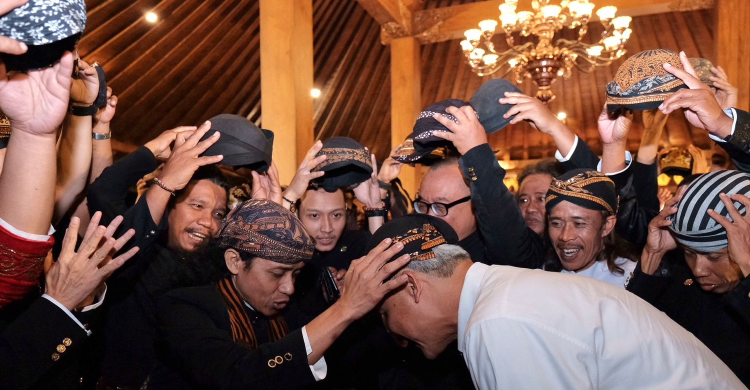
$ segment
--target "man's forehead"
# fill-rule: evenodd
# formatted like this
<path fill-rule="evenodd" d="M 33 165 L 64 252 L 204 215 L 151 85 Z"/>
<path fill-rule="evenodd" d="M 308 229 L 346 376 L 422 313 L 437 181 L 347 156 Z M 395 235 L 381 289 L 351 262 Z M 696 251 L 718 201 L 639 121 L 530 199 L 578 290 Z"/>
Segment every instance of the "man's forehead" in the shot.
<path fill-rule="evenodd" d="M 260 257 L 256 257 L 254 261 L 259 260 L 263 268 L 267 269 L 290 270 L 295 270 L 300 269 L 304 267 L 305 263 L 301 261 L 297 263 L 293 264 L 284 264 L 271 260 Z"/>
<path fill-rule="evenodd" d="M 601 211 L 593 210 L 577 205 L 567 201 L 563 201 L 554 207 L 549 214 L 551 218 L 561 218 L 580 219 L 593 220 L 601 216 Z"/>

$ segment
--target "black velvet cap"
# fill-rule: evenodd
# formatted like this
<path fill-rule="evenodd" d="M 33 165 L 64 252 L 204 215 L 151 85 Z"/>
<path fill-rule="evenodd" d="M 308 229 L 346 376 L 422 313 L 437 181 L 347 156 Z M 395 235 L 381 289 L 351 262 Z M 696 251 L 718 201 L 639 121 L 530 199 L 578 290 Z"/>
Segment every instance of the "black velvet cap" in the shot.
<path fill-rule="evenodd" d="M 482 125 L 488 134 L 496 132 L 506 126 L 514 117 L 506 118 L 503 117 L 514 105 L 506 104 L 500 104 L 499 99 L 504 98 L 506 92 L 522 92 L 515 85 L 508 81 L 502 78 L 500 79 L 493 79 L 486 82 L 474 93 L 470 100 L 470 104 L 476 111 Z"/>
<path fill-rule="evenodd" d="M 435 133 L 441 131 L 451 132 L 448 128 L 436 120 L 433 116 L 435 113 L 441 115 L 458 124 L 456 117 L 446 112 L 446 109 L 451 106 L 459 108 L 469 105 L 469 103 L 458 99 L 448 99 L 427 106 L 419 115 L 415 123 L 412 134 L 407 139 L 411 138 L 413 141 L 413 152 L 399 156 L 395 159 L 400 162 L 407 163 L 419 162 L 438 148 L 443 147 L 447 149 L 454 149 L 452 143 L 436 136 Z"/>
<path fill-rule="evenodd" d="M 436 258 L 432 248 L 442 244 L 448 244 L 457 245 L 459 241 L 457 234 L 449 224 L 441 219 L 430 215 L 413 213 L 396 218 L 380 227 L 373 235 L 368 242 L 365 252 L 369 252 L 387 238 L 393 239 L 393 243 L 402 242 L 405 247 L 388 261 L 391 261 L 405 254 L 409 254 L 412 261 L 421 261 Z"/>
<path fill-rule="evenodd" d="M 29 0 L 29 2 L 0 17 L 0 35 L 25 43 L 29 49 L 26 53 L 19 55 L 13 55 L 2 52 L 2 59 L 8 71 L 23 71 L 40 69 L 48 67 L 59 61 L 65 51 L 74 51 L 75 46 L 86 26 L 86 6 L 84 0 Z"/>
<path fill-rule="evenodd" d="M 548 214 L 558 204 L 563 201 L 567 201 L 587 209 L 605 211 L 612 215 L 617 214 L 618 204 L 618 196 L 616 192 L 614 182 L 608 177 L 601 172 L 584 169 L 574 169 L 563 174 L 552 180 L 546 196 L 546 209 Z"/>
<path fill-rule="evenodd" d="M 373 170 L 371 164 L 371 154 L 358 142 L 348 137 L 333 137 L 322 142 L 323 146 L 316 156 L 326 155 L 327 159 L 312 170 L 325 172 L 324 176 L 313 180 L 313 184 L 330 191 L 340 188 L 345 188 L 354 186 L 367 180 L 371 177 Z"/>
<path fill-rule="evenodd" d="M 275 135 L 272 131 L 258 128 L 254 123 L 241 116 L 229 114 L 221 114 L 210 119 L 211 129 L 202 137 L 203 141 L 217 131 L 221 133 L 220 139 L 210 147 L 202 155 L 207 156 L 223 155 L 224 159 L 220 163 L 238 168 L 243 167 L 259 172 L 266 172 L 272 163 L 273 141 Z"/>

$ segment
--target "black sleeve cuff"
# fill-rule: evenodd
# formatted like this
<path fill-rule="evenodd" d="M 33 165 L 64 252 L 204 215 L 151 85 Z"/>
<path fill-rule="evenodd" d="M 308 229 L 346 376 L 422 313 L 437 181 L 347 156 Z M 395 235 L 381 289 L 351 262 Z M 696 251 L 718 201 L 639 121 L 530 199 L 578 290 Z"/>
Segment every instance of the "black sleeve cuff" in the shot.
<path fill-rule="evenodd" d="M 653 275 L 649 275 L 642 272 L 640 262 L 638 262 L 627 284 L 627 290 L 639 296 L 639 297 L 652 304 L 661 296 L 670 284 L 672 280 L 672 278 L 668 276 L 660 276 L 659 273 L 662 268 L 659 270 Z M 662 259 L 662 266 L 664 263 Z"/>
<path fill-rule="evenodd" d="M 726 298 L 742 317 L 749 326 L 750 324 L 750 277 L 744 280 L 736 287 L 726 295 Z"/>

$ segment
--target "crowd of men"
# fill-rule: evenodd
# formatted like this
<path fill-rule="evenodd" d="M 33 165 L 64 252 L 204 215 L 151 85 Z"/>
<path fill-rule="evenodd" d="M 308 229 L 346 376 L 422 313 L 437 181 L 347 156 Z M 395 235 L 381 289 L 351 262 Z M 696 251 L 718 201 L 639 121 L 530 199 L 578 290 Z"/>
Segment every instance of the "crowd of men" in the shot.
<path fill-rule="evenodd" d="M 113 161 L 110 127 L 118 103 L 100 66 L 91 66 L 71 53 L 86 24 L 84 1 L 15 0 L 0 3 L 0 110 L 4 115 L 0 163 L 0 389 L 636 389 L 746 389 L 750 382 L 750 133 L 750 114 L 736 108 L 737 92 L 722 69 L 668 50 L 655 49 L 635 54 L 622 65 L 606 92 L 606 104 L 597 122 L 603 148 L 601 158 L 542 103 L 501 78 L 486 82 L 468 102 L 451 98 L 426 107 L 415 121 L 413 134 L 381 163 L 359 142 L 342 136 L 315 142 L 288 186 L 282 187 L 272 158 L 274 134 L 237 115 L 221 114 L 200 125 L 170 129 L 123 158 Z M 505 173 L 488 142 L 488 134 L 524 120 L 551 138 L 559 150 L 555 158 L 525 167 L 514 194 L 504 184 Z M 663 163 L 658 143 L 668 115 L 679 115 L 712 138 L 732 159 L 732 169 L 703 169 L 697 158 Z M 401 187 L 398 176 L 404 163 L 429 165 L 413 200 Z M 691 171 L 672 195 L 659 190 L 657 175 L 675 167 Z M 625 150 L 634 111 L 641 111 L 645 129 L 637 155 Z"/>

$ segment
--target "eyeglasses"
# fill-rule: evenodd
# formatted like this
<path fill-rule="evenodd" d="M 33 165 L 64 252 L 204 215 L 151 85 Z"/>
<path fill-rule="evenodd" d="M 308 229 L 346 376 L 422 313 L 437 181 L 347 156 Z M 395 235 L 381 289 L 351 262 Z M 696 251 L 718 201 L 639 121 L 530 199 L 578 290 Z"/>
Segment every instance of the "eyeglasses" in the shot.
<path fill-rule="evenodd" d="M 442 217 L 447 215 L 450 208 L 459 204 L 469 201 L 471 198 L 471 196 L 467 196 L 450 203 L 428 203 L 423 200 L 419 197 L 415 200 L 413 206 L 415 211 L 420 214 L 426 214 L 430 209 L 437 216 Z"/>

